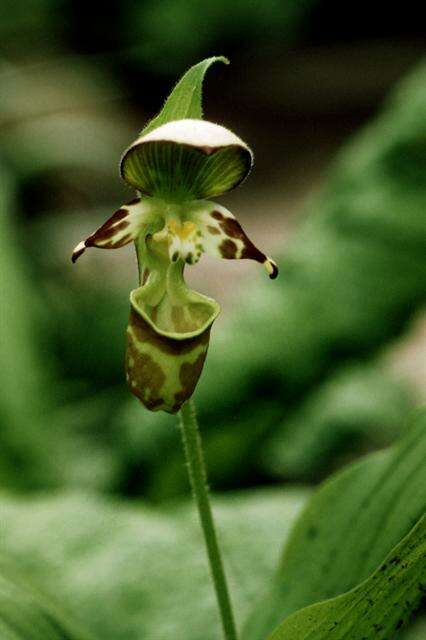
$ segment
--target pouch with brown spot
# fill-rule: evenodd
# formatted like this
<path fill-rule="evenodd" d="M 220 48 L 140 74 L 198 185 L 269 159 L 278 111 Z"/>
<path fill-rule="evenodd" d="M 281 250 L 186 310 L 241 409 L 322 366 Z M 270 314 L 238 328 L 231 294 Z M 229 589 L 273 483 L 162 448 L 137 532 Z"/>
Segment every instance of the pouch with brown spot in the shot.
<path fill-rule="evenodd" d="M 188 288 L 183 279 L 184 264 L 180 263 L 167 263 L 166 269 L 147 270 L 145 284 L 130 293 L 131 310 L 127 332 L 126 359 L 126 378 L 131 391 L 149 409 L 154 411 L 163 410 L 172 413 L 177 412 L 185 401 L 191 397 L 202 371 L 209 343 L 211 326 L 220 311 L 219 305 L 213 300 Z"/>

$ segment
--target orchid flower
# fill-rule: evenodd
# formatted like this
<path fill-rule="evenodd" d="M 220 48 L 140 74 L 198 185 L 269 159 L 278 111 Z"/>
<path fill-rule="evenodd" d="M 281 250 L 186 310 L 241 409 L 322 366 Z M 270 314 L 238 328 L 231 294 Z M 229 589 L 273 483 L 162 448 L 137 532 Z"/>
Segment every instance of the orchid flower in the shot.
<path fill-rule="evenodd" d="M 120 165 L 121 177 L 137 192 L 137 197 L 121 207 L 95 232 L 75 247 L 72 257 L 74 263 L 88 247 L 114 249 L 135 242 L 141 285 L 130 293 L 131 311 L 127 333 L 126 376 L 130 389 L 148 409 L 175 413 L 192 394 L 202 371 L 208 347 L 211 327 L 220 310 L 217 302 L 189 288 L 184 279 L 184 266 L 197 264 L 203 253 L 226 259 L 252 259 L 262 264 L 271 278 L 278 276 L 278 266 L 252 243 L 233 214 L 223 206 L 209 199 L 232 190 L 243 181 L 251 170 L 253 159 L 252 151 L 240 138 L 224 127 L 198 118 L 177 118 L 153 128 L 139 137 L 125 152 Z"/>

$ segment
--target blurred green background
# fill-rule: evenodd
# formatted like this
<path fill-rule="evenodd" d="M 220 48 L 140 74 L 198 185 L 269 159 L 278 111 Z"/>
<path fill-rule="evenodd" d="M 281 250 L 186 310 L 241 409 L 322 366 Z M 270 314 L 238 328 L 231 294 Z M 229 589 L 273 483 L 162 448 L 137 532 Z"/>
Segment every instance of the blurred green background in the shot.
<path fill-rule="evenodd" d="M 0 10 L 0 277 L 1 281 L 0 476 L 1 487 L 24 493 L 49 488 L 80 488 L 161 502 L 188 491 L 173 416 L 147 413 L 127 391 L 123 374 L 124 333 L 128 312 L 128 294 L 138 278 L 132 246 L 116 252 L 91 251 L 74 267 L 69 260 L 72 248 L 132 194 L 118 177 L 118 157 L 147 119 L 157 111 L 177 77 L 200 58 L 214 54 L 228 55 L 232 65 L 210 70 L 205 86 L 205 114 L 239 133 L 255 149 L 256 168 L 244 187 L 221 200 L 237 215 L 255 242 L 280 262 L 280 279 L 272 284 L 252 263 L 204 260 L 187 275 L 194 287 L 219 299 L 224 311 L 215 325 L 206 369 L 196 394 L 213 488 L 223 490 L 288 482 L 316 483 L 353 457 L 393 442 L 402 431 L 406 414 L 426 397 L 425 271 L 426 141 L 426 74 L 422 23 L 414 13 L 389 9 L 386 15 L 373 16 L 367 3 L 342 4 L 325 0 L 243 2 L 163 0 L 111 4 L 45 0 L 3 1 Z"/>

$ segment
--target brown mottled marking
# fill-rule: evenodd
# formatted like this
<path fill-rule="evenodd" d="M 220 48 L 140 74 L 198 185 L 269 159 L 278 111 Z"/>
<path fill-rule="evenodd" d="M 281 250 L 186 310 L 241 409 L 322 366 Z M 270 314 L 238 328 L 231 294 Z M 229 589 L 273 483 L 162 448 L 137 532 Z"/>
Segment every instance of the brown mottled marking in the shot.
<path fill-rule="evenodd" d="M 99 228 L 85 241 L 85 247 L 96 246 L 99 241 L 105 240 L 113 236 L 117 230 L 123 229 L 129 225 L 129 222 L 122 219 L 128 215 L 127 209 L 119 209 Z M 118 221 L 122 220 L 122 222 Z"/>
<path fill-rule="evenodd" d="M 136 197 L 130 201 L 126 203 L 126 206 L 131 206 L 137 204 L 141 202 L 141 198 L 140 197 Z"/>
<path fill-rule="evenodd" d="M 242 251 L 241 256 L 242 259 L 246 258 L 248 259 L 252 259 L 261 263 L 266 262 L 267 258 L 251 241 L 247 239 Z"/>
<path fill-rule="evenodd" d="M 113 228 L 114 234 L 116 231 L 120 231 L 124 229 L 130 225 L 128 224 L 130 224 L 128 220 L 122 220 L 122 221 L 115 225 Z"/>
<path fill-rule="evenodd" d="M 204 154 L 209 155 L 210 155 L 216 152 L 217 151 L 217 147 L 213 147 L 206 145 L 202 146 L 199 147 L 199 148 Z"/>
<path fill-rule="evenodd" d="M 176 392 L 174 397 L 175 403 L 172 408 L 172 413 L 176 413 L 184 402 L 191 397 L 202 371 L 207 353 L 207 349 L 197 357 L 194 363 L 182 363 L 179 373 L 179 379 L 182 385 L 182 390 Z"/>
<path fill-rule="evenodd" d="M 228 259 L 234 259 L 236 258 L 237 250 L 237 246 L 234 241 L 230 239 L 226 239 L 219 245 L 219 249 L 221 253 L 223 258 Z"/>
<path fill-rule="evenodd" d="M 140 353 L 133 343 L 133 339 L 130 334 L 127 340 L 126 361 L 126 365 L 128 376 L 128 381 L 131 392 L 139 398 L 147 408 L 153 409 L 164 403 L 160 392 L 166 378 L 165 374 L 161 367 L 152 359 L 150 355 Z M 128 365 L 130 358 L 134 361 L 132 368 Z M 135 387 L 131 383 L 136 383 Z"/>
<path fill-rule="evenodd" d="M 175 413 L 180 410 L 181 407 L 183 403 L 187 400 L 187 396 L 186 392 L 181 391 L 174 394 L 175 404 L 172 406 L 171 413 Z"/>
<path fill-rule="evenodd" d="M 211 214 L 210 214 L 212 218 L 216 219 L 217 220 L 222 220 L 224 219 L 224 215 L 219 211 L 214 210 Z"/>
<path fill-rule="evenodd" d="M 113 247 L 115 248 L 119 248 L 127 244 L 132 238 L 131 234 L 127 234 L 121 238 L 118 242 L 116 241 L 113 242 Z"/>
<path fill-rule="evenodd" d="M 247 236 L 238 221 L 233 218 L 226 218 L 221 222 L 219 223 L 225 234 L 230 237 L 241 240 L 243 244 L 243 250 L 242 248 L 241 258 L 252 259 L 263 264 L 267 259 L 266 255 L 261 252 L 251 241 Z M 271 277 L 276 277 L 276 275 L 272 274 Z"/>
<path fill-rule="evenodd" d="M 194 363 L 182 363 L 179 374 L 179 378 L 183 388 L 183 391 L 187 391 L 190 395 L 192 393 L 199 378 L 203 367 L 206 356 L 206 351 L 203 351 L 197 358 Z"/>
<path fill-rule="evenodd" d="M 215 235 L 220 235 L 220 230 L 216 227 L 209 225 L 207 225 L 207 230 L 208 230 L 210 234 Z"/>
<path fill-rule="evenodd" d="M 113 221 L 116 222 L 123 219 L 124 218 L 129 214 L 128 210 L 124 208 L 121 208 L 116 211 L 113 214 L 109 220 L 109 221 Z"/>
<path fill-rule="evenodd" d="M 247 239 L 247 237 L 241 226 L 237 220 L 233 218 L 228 218 L 223 219 L 220 223 L 220 227 L 222 228 L 226 235 L 232 238 L 235 238 L 243 240 Z"/>
<path fill-rule="evenodd" d="M 208 344 L 211 326 L 209 327 L 201 334 L 192 338 L 188 338 L 181 340 L 171 339 L 159 334 L 131 307 L 129 324 L 133 330 L 138 341 L 142 343 L 146 341 L 164 353 L 179 355 L 188 353 L 194 349 L 198 344 Z"/>
<path fill-rule="evenodd" d="M 147 407 L 151 410 L 154 410 L 160 408 L 164 403 L 164 401 L 160 398 L 158 398 L 158 399 L 150 401 L 149 402 L 149 407 Z"/>

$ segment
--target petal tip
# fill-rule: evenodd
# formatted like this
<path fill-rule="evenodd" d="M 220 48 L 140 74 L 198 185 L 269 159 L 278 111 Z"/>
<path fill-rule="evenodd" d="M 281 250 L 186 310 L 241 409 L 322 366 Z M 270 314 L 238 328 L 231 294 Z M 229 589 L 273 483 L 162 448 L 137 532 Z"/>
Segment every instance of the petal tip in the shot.
<path fill-rule="evenodd" d="M 81 241 L 74 249 L 71 257 L 72 263 L 75 263 L 79 257 L 83 254 L 86 248 L 86 245 L 84 241 Z"/>
<path fill-rule="evenodd" d="M 271 280 L 272 279 L 276 279 L 279 273 L 279 270 L 277 265 L 272 259 L 268 258 L 264 261 L 264 266 Z"/>

